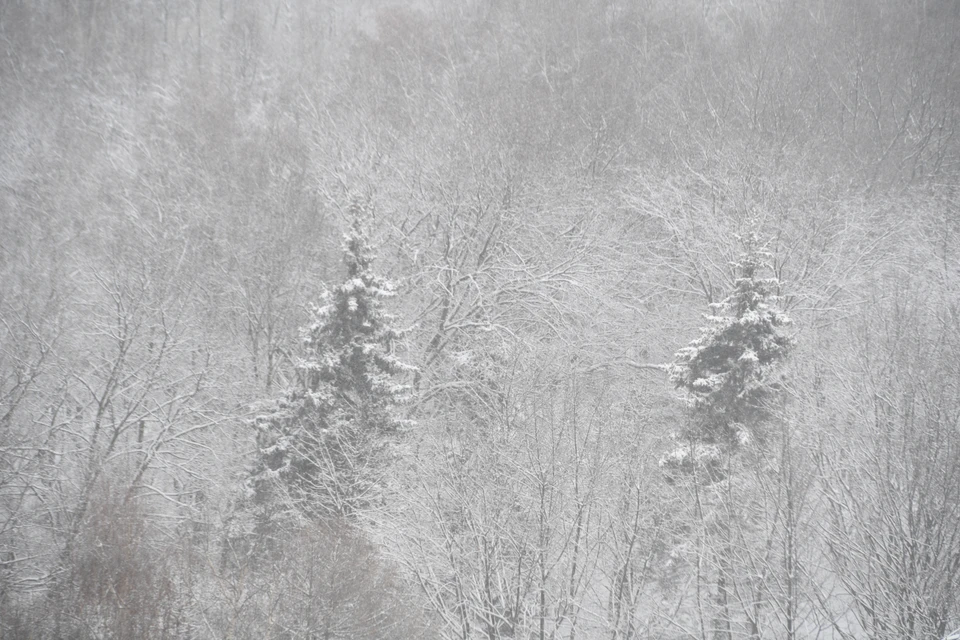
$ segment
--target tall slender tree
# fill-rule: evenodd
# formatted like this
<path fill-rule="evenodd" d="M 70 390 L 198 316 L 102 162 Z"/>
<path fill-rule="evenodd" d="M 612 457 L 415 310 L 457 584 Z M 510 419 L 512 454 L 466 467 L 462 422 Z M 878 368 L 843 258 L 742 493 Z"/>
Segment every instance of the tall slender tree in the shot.
<path fill-rule="evenodd" d="M 660 462 L 662 466 L 692 470 L 696 514 L 706 538 L 718 545 L 712 557 L 716 567 L 716 593 L 713 637 L 719 640 L 731 640 L 740 627 L 749 629 L 750 637 L 756 637 L 756 611 L 742 625 L 735 619 L 732 604 L 737 587 L 732 522 L 736 520 L 736 500 L 733 483 L 716 481 L 731 478 L 733 454 L 749 442 L 765 440 L 763 427 L 770 413 L 769 402 L 780 389 L 774 378 L 776 368 L 789 353 L 793 340 L 783 332 L 789 320 L 776 306 L 777 279 L 761 277 L 769 258 L 754 233 L 742 238 L 743 251 L 733 266 L 736 274 L 733 291 L 722 301 L 713 305 L 714 314 L 707 315 L 708 325 L 702 329 L 700 337 L 677 353 L 674 362 L 667 367 L 672 382 L 688 396 L 692 411 L 692 419 L 677 448 Z M 702 491 L 701 482 L 704 478 L 714 490 Z"/>
<path fill-rule="evenodd" d="M 389 441 L 403 426 L 394 409 L 404 400 L 408 390 L 397 378 L 411 369 L 394 354 L 394 346 L 401 334 L 394 326 L 395 319 L 383 309 L 385 300 L 396 295 L 396 286 L 373 271 L 375 255 L 366 235 L 363 210 L 356 206 L 350 208 L 355 221 L 345 238 L 344 255 L 347 277 L 341 285 L 323 294 L 310 325 L 302 328 L 303 353 L 296 363 L 297 385 L 267 412 L 255 419 L 257 455 L 248 483 L 261 517 L 293 508 L 298 515 L 314 518 L 333 516 L 351 516 L 376 498 Z"/>

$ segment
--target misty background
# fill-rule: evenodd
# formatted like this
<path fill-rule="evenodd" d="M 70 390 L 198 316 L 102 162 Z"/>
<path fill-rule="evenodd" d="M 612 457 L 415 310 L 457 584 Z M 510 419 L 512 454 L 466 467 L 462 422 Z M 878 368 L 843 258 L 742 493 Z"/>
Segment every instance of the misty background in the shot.
<path fill-rule="evenodd" d="M 597 639 L 942 639 L 960 627 L 960 6 L 955 0 L 484 0 L 397 2 L 364 0 L 0 0 L 0 638 Z"/>

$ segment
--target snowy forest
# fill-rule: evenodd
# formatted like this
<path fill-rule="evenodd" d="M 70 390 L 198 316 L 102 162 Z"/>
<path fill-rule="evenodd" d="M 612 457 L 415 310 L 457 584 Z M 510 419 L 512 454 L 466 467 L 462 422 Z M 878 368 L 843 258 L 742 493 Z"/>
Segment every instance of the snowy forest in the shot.
<path fill-rule="evenodd" d="M 620 640 L 943 640 L 960 629 L 960 2 L 948 0 L 0 0 L 0 639 Z"/>

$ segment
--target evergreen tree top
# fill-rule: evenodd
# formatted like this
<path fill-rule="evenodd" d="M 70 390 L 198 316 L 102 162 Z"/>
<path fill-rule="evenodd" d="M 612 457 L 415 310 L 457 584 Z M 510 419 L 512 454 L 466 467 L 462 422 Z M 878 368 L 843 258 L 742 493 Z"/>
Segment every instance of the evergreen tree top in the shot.
<path fill-rule="evenodd" d="M 364 219 L 365 215 L 359 205 L 353 205 L 349 208 L 353 218 L 349 232 L 344 236 L 343 257 L 347 270 L 348 279 L 357 278 L 369 274 L 375 259 L 375 248 L 371 246 Z"/>
<path fill-rule="evenodd" d="M 763 270 L 770 270 L 769 255 L 762 249 L 756 236 L 752 234 L 741 240 L 745 249 L 735 264 L 736 276 L 732 293 L 722 301 L 711 305 L 714 313 L 706 316 L 709 325 L 702 328 L 700 337 L 678 352 L 674 361 L 667 368 L 671 381 L 686 393 L 695 411 L 700 417 L 696 438 L 710 442 L 737 443 L 750 438 L 752 433 L 766 417 L 765 403 L 778 388 L 771 378 L 772 371 L 788 354 L 793 340 L 782 331 L 790 322 L 789 318 L 775 306 L 779 282 L 775 277 L 764 278 L 758 277 Z"/>
<path fill-rule="evenodd" d="M 394 283 L 374 272 L 375 252 L 368 239 L 362 211 L 355 206 L 350 208 L 354 215 L 350 230 L 344 237 L 343 256 L 347 272 L 347 280 L 321 295 L 320 304 L 314 308 L 314 321 L 301 331 L 307 352 L 298 367 L 309 389 L 315 392 L 321 382 L 331 384 L 342 392 L 357 391 L 368 393 L 378 390 L 384 395 L 403 395 L 390 392 L 396 386 L 388 383 L 389 377 L 412 369 L 393 354 L 394 344 L 403 334 L 394 327 L 396 318 L 383 309 L 383 299 L 395 296 L 397 288 Z"/>

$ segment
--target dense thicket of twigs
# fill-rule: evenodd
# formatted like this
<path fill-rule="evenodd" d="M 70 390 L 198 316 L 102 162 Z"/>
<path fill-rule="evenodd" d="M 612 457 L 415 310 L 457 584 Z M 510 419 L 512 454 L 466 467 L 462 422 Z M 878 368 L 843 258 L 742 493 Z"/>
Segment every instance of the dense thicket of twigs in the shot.
<path fill-rule="evenodd" d="M 721 638 L 941 638 L 960 626 L 960 7 L 954 0 L 560 0 L 393 2 L 317 0 L 0 0 L 0 635 L 4 638 Z M 401 417 L 414 423 L 380 444 L 377 497 L 346 517 L 303 516 L 259 530 L 250 511 L 249 479 L 257 454 L 256 417 L 295 386 L 312 305 L 344 281 L 341 244 L 356 205 L 369 215 L 378 271 L 400 286 L 387 305 L 407 333 L 391 348 L 416 370 L 400 377 L 413 393 Z M 702 417 L 660 367 L 709 327 L 740 322 L 736 315 L 705 321 L 734 290 L 745 239 L 755 235 L 772 306 L 789 317 L 790 355 L 763 381 L 762 437 L 732 448 L 690 439 Z M 695 461 L 705 446 L 712 446 L 709 470 Z"/>

